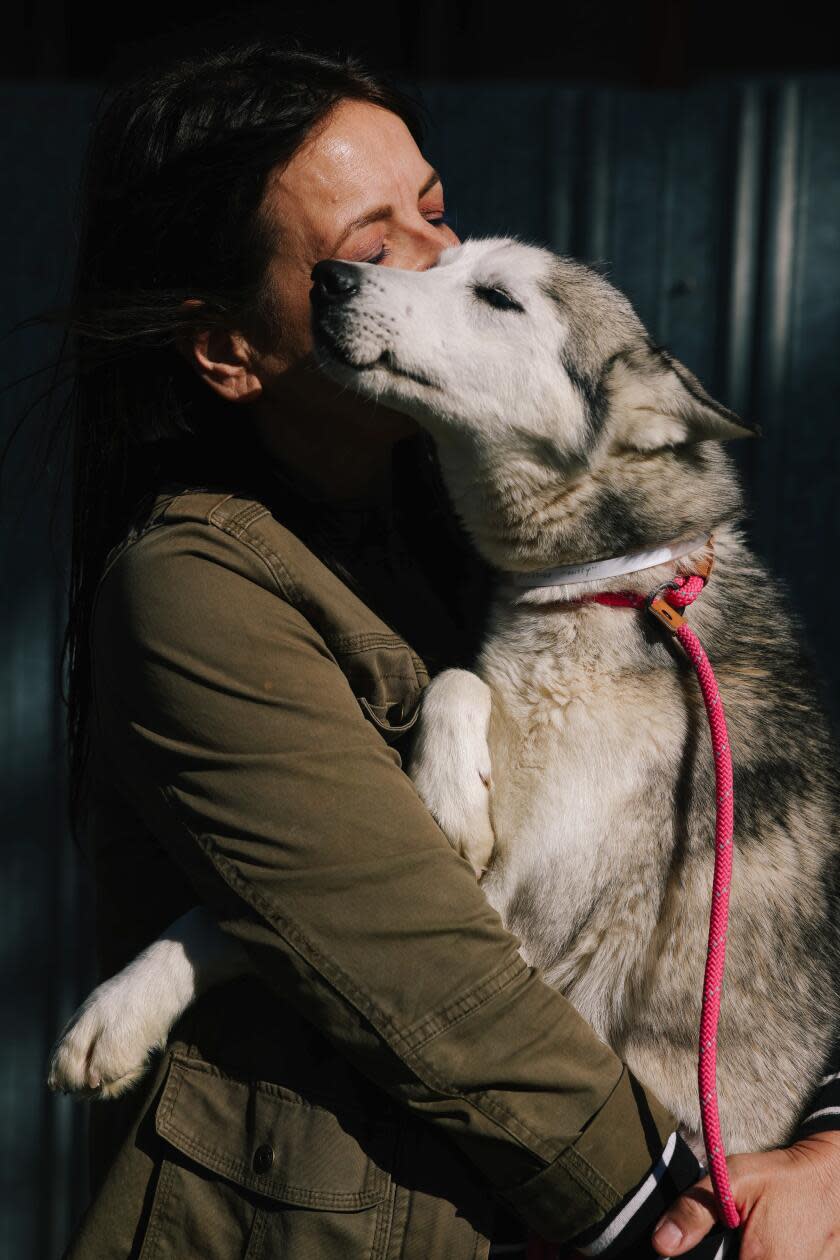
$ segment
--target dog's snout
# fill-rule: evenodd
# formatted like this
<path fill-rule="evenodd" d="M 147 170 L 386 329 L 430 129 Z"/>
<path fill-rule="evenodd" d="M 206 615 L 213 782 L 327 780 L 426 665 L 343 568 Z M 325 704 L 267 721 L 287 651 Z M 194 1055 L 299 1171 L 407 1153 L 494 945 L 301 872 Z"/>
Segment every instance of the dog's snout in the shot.
<path fill-rule="evenodd" d="M 311 273 L 313 284 L 311 298 L 314 303 L 337 303 L 345 300 L 358 291 L 360 283 L 358 270 L 351 264 L 336 260 L 323 260 L 316 264 Z"/>

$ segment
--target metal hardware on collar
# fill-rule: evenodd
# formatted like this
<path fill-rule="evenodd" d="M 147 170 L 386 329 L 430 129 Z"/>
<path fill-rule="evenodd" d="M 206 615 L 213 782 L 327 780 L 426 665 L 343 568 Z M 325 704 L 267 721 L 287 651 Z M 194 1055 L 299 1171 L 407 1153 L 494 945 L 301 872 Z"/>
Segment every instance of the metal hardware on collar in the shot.
<path fill-rule="evenodd" d="M 679 612 L 665 601 L 663 597 L 657 594 L 648 600 L 646 604 L 647 610 L 671 631 L 675 633 L 683 625 L 685 620 Z"/>
<path fill-rule="evenodd" d="M 665 591 L 679 589 L 681 581 L 671 579 L 652 591 L 645 601 L 645 608 L 674 634 L 685 624 L 685 619 L 673 605 L 667 602 Z M 704 584 L 707 584 L 714 564 L 714 535 L 708 535 L 709 555 L 695 565 L 695 575 L 703 579 Z"/>
<path fill-rule="evenodd" d="M 714 565 L 715 556 L 714 543 L 714 535 L 710 534 L 708 539 L 709 547 L 710 548 L 708 558 L 701 559 L 696 566 L 696 574 L 708 581 Z"/>
<path fill-rule="evenodd" d="M 678 610 L 673 605 L 668 603 L 665 591 L 679 589 L 680 583 L 676 580 L 672 579 L 662 583 L 652 591 L 644 600 L 644 608 L 660 621 L 669 630 L 675 634 L 684 623 L 684 619 Z M 704 565 L 704 573 L 700 575 L 705 579 L 711 565 Z"/>
<path fill-rule="evenodd" d="M 707 534 L 687 541 L 677 541 L 655 548 L 641 549 L 627 554 L 589 562 L 556 566 L 549 569 L 530 572 L 520 571 L 502 571 L 502 579 L 521 590 L 566 585 L 617 576 L 655 567 L 670 560 L 679 559 L 709 543 L 711 535 Z M 703 577 L 707 575 L 698 565 L 698 571 Z"/>

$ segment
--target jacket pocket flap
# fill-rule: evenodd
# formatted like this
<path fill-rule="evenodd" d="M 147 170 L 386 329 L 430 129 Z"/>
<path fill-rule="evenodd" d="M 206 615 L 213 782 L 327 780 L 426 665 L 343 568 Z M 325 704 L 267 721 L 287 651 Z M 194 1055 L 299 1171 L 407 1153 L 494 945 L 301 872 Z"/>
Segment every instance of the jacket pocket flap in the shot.
<path fill-rule="evenodd" d="M 374 1123 L 357 1114 L 336 1113 L 272 1082 L 240 1080 L 222 1075 L 213 1065 L 174 1054 L 155 1116 L 156 1132 L 166 1141 L 204 1167 L 262 1195 L 304 1207 L 336 1211 L 354 1211 L 382 1201 L 389 1187 L 388 1161 L 397 1137 L 394 1125 Z"/>
<path fill-rule="evenodd" d="M 383 706 L 373 706 L 365 696 L 358 697 L 360 706 L 386 738 L 386 742 L 390 742 L 390 737 L 397 737 L 411 729 L 415 725 L 420 713 L 419 700 L 407 720 L 394 722 L 390 720 L 390 712 Z"/>

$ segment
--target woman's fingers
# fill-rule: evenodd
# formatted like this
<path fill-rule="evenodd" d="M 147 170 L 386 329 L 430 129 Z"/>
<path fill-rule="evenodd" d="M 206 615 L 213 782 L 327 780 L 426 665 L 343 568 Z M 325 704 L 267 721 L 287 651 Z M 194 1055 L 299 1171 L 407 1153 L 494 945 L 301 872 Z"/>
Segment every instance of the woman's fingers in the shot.
<path fill-rule="evenodd" d="M 840 1260 L 840 1131 L 815 1134 L 789 1147 L 759 1153 L 734 1155 L 727 1161 L 731 1185 L 741 1217 L 740 1256 L 777 1260 Z M 653 1248 L 660 1257 L 684 1256 L 705 1237 L 718 1218 L 708 1176 L 680 1196 L 667 1211 L 653 1235 Z"/>
<path fill-rule="evenodd" d="M 710 1179 L 706 1177 L 683 1194 L 674 1202 L 660 1221 L 653 1234 L 653 1247 L 660 1256 L 679 1256 L 698 1244 L 716 1223 L 717 1219 Z"/>

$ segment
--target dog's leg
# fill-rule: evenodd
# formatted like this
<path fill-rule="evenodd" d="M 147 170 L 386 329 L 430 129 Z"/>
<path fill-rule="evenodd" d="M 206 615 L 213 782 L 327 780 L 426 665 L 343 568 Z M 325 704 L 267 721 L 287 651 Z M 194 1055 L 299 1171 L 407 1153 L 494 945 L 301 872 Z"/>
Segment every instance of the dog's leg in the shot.
<path fill-rule="evenodd" d="M 491 709 L 491 691 L 483 681 L 468 671 L 450 668 L 436 676 L 424 692 L 419 724 L 408 771 L 422 799 L 456 850 L 469 861 L 479 879 L 488 866 L 494 844 L 494 836 L 490 814 L 491 767 L 488 737 Z"/>
<path fill-rule="evenodd" d="M 249 958 L 238 943 L 221 931 L 213 915 L 203 907 L 196 907 L 182 916 L 120 972 L 97 987 L 70 1019 L 51 1053 L 47 1083 L 51 1089 L 104 1099 L 117 1097 L 131 1087 L 147 1070 L 149 1051 L 164 1048 L 171 1028 L 197 996 L 215 985 L 253 970 Z"/>

